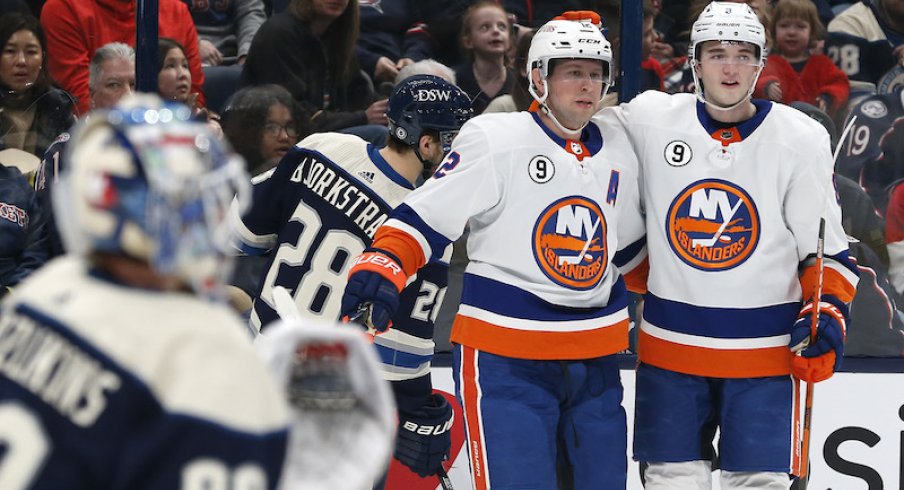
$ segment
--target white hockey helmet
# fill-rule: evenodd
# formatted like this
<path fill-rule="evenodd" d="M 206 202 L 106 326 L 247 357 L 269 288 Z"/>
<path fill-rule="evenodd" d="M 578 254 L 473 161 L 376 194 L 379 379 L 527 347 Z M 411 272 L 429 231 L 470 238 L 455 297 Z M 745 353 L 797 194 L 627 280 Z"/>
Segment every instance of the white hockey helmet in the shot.
<path fill-rule="evenodd" d="M 747 95 L 748 99 L 752 95 L 759 73 L 765 65 L 767 55 L 765 29 L 755 13 L 750 6 L 745 3 L 721 2 L 715 1 L 706 6 L 693 25 L 688 53 L 695 85 L 695 89 L 698 99 L 705 102 L 701 85 L 696 70 L 696 66 L 698 62 L 698 46 L 707 41 L 747 42 L 758 48 L 758 62 L 759 68 Z"/>
<path fill-rule="evenodd" d="M 612 47 L 598 27 L 588 22 L 565 20 L 552 20 L 540 27 L 532 39 L 528 54 L 527 65 L 527 71 L 529 78 L 529 91 L 536 101 L 543 106 L 548 95 L 548 90 L 544 92 L 542 97 L 538 95 L 533 79 L 530 75 L 535 67 L 539 69 L 541 80 L 545 81 L 549 73 L 550 59 L 591 59 L 603 61 L 605 81 L 601 97 L 605 97 L 612 80 Z"/>
<path fill-rule="evenodd" d="M 205 123 L 193 120 L 190 108 L 180 104 L 166 103 L 156 95 L 141 94 L 125 98 L 109 110 L 95 111 L 75 129 L 68 145 L 66 163 L 52 195 L 55 215 L 64 243 L 70 252 L 85 255 L 95 252 L 108 252 L 145 261 L 157 274 L 179 278 L 202 296 L 218 296 L 231 270 L 231 261 L 227 255 L 230 233 L 227 219 L 229 208 L 235 197 L 241 210 L 250 198 L 250 179 L 245 172 L 243 160 L 220 142 Z"/>

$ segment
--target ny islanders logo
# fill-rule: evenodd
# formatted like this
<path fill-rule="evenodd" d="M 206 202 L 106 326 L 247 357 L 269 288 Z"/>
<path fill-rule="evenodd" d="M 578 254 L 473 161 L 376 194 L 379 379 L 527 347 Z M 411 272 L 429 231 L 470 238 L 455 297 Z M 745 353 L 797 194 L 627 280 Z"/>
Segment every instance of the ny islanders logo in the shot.
<path fill-rule="evenodd" d="M 585 290 L 595 287 L 602 277 L 608 262 L 606 246 L 607 224 L 600 208 L 596 203 L 584 197 L 570 196 L 556 201 L 545 209 L 535 224 L 533 235 L 533 250 L 536 261 L 546 276 L 557 284 L 573 289 Z"/>
<path fill-rule="evenodd" d="M 756 247 L 760 234 L 760 222 L 754 202 L 743 188 L 726 181 L 709 179 L 695 182 L 682 191 L 671 204 L 666 221 L 667 238 L 673 251 L 687 264 L 700 270 L 715 271 L 730 269 L 744 262 Z"/>

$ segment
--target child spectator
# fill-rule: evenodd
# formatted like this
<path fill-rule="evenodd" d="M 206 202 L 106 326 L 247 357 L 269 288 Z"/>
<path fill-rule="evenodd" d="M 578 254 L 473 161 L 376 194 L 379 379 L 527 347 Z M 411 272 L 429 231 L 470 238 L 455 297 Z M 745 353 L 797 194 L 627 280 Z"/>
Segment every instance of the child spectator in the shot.
<path fill-rule="evenodd" d="M 757 84 L 756 96 L 787 104 L 797 101 L 806 102 L 815 106 L 833 116 L 847 101 L 850 89 L 848 78 L 826 55 L 811 52 L 824 31 L 815 6 L 810 0 L 783 0 L 775 8 L 771 31 L 774 42 L 774 51 L 769 57 Z"/>
<path fill-rule="evenodd" d="M 472 105 L 475 115 L 482 113 L 492 99 L 510 92 L 515 79 L 514 72 L 509 68 L 506 54 L 509 48 L 511 26 L 506 12 L 498 3 L 488 0 L 480 0 L 467 9 L 463 17 L 460 41 L 467 58 L 466 62 L 454 68 L 459 87 L 467 93 L 472 100 Z"/>
<path fill-rule="evenodd" d="M 215 134 L 222 136 L 222 130 L 219 124 L 219 116 L 198 105 L 200 93 L 192 91 L 192 76 L 185 47 L 176 40 L 168 38 L 159 38 L 157 59 L 158 73 L 158 94 L 166 100 L 179 102 L 190 107 L 195 118 L 199 120 L 207 122 Z"/>

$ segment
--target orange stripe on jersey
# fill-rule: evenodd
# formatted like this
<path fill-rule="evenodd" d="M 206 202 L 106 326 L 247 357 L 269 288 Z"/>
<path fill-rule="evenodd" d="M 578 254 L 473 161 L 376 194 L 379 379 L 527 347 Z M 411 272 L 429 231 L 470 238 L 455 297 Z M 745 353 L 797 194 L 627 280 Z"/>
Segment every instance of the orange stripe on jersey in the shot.
<path fill-rule="evenodd" d="M 795 377 L 793 380 L 794 393 L 793 400 L 793 420 L 792 431 L 793 435 L 791 448 L 792 450 L 791 475 L 800 476 L 802 460 L 801 449 L 801 437 L 802 423 L 800 409 L 800 380 Z"/>
<path fill-rule="evenodd" d="M 475 349 L 465 346 L 461 346 L 462 351 L 460 381 L 461 387 L 460 395 L 463 402 L 467 447 L 474 484 L 476 490 L 484 490 L 490 487 L 486 468 L 484 437 L 480 421 L 479 398 L 479 391 L 477 383 L 476 354 Z"/>
<path fill-rule="evenodd" d="M 693 375 L 722 378 L 735 378 L 789 375 L 791 371 L 791 360 L 793 355 L 787 347 L 782 346 L 758 349 L 713 349 L 674 343 L 650 335 L 641 329 L 638 338 L 638 357 L 640 361 L 660 368 Z"/>
<path fill-rule="evenodd" d="M 415 238 L 405 232 L 393 227 L 381 226 L 377 231 L 372 244 L 372 248 L 388 251 L 397 257 L 401 262 L 402 268 L 408 277 L 414 276 L 418 269 L 424 266 L 427 261 L 422 249 Z"/>
<path fill-rule="evenodd" d="M 521 330 L 497 325 L 459 314 L 455 318 L 450 341 L 502 356 L 524 359 L 547 360 L 588 359 L 613 354 L 627 349 L 629 319 L 595 329 L 575 332 L 537 331 Z"/>
<path fill-rule="evenodd" d="M 645 294 L 647 291 L 647 284 L 649 273 L 649 262 L 648 258 L 644 258 L 642 262 L 629 272 L 623 276 L 625 281 L 625 285 L 629 291 L 639 294 Z"/>
<path fill-rule="evenodd" d="M 822 294 L 829 294 L 834 296 L 843 302 L 850 303 L 853 299 L 856 290 L 856 286 L 852 284 L 837 271 L 828 267 L 824 267 L 823 284 Z M 815 293 L 818 271 L 815 265 L 811 265 L 806 267 L 800 276 L 800 280 L 802 291 L 802 296 L 805 301 L 811 301 Z"/>
<path fill-rule="evenodd" d="M 743 140 L 737 128 L 735 127 L 719 129 L 711 133 L 711 137 L 716 140 L 721 142 L 723 146 L 728 146 L 730 143 L 739 142 Z"/>

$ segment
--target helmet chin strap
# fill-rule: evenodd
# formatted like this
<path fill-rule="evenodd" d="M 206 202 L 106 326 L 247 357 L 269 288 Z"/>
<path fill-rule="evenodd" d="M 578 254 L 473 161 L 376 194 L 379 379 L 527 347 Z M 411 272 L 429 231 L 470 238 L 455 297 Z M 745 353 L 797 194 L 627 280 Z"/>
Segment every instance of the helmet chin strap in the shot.
<path fill-rule="evenodd" d="M 589 120 L 585 122 L 578 129 L 567 128 L 556 118 L 551 109 L 546 103 L 548 92 L 544 92 L 542 96 L 539 96 L 534 89 L 534 83 L 529 83 L 529 93 L 535 98 L 544 114 L 548 116 L 556 127 L 572 139 L 579 139 L 579 137 L 584 128 L 589 124 Z M 609 84 L 607 83 L 602 92 L 600 100 L 602 100 L 608 92 Z"/>
<path fill-rule="evenodd" d="M 551 119 L 555 126 L 566 134 L 569 135 L 570 139 L 578 139 L 582 131 L 587 125 L 590 122 L 588 121 L 583 124 L 577 129 L 572 129 L 566 127 L 560 123 L 546 103 L 545 102 L 540 104 L 540 106 L 544 113 Z"/>

